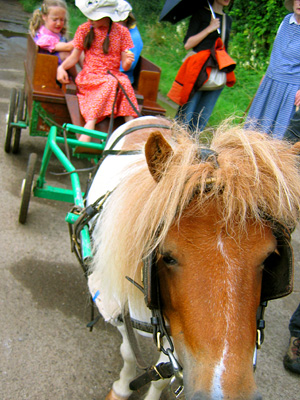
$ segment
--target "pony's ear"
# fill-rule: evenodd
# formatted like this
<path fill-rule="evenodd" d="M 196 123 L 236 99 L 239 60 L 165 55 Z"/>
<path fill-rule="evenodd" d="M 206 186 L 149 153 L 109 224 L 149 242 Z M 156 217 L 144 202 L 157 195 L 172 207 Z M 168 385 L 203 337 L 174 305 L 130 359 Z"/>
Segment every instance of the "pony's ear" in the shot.
<path fill-rule="evenodd" d="M 172 148 L 159 131 L 153 131 L 150 135 L 145 145 L 145 151 L 146 159 L 148 166 L 150 172 L 156 182 L 159 182 L 165 169 L 165 165 L 169 158 L 169 157 L 173 155 L 173 151 Z"/>

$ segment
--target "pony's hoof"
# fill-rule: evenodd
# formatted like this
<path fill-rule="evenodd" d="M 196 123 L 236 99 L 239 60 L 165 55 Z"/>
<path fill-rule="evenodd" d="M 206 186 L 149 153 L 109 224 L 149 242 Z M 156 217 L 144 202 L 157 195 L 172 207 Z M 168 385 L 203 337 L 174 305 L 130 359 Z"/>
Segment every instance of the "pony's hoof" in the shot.
<path fill-rule="evenodd" d="M 127 397 L 123 397 L 116 394 L 113 390 L 112 388 L 105 398 L 105 400 L 126 400 L 129 398 Z"/>

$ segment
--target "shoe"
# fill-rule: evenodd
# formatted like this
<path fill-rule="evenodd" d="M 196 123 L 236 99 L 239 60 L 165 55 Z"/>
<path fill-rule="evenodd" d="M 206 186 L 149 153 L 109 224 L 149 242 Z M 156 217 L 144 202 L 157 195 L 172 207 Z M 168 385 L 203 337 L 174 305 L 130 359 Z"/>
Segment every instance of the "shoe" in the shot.
<path fill-rule="evenodd" d="M 291 337 L 290 340 L 289 348 L 285 356 L 284 355 L 283 363 L 285 368 L 295 373 L 300 374 L 300 338 L 296 337 Z"/>

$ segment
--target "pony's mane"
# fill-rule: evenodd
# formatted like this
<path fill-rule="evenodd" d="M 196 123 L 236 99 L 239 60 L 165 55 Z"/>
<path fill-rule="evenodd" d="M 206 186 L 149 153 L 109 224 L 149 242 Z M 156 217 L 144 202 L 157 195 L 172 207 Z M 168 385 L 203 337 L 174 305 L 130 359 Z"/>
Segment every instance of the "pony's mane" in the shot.
<path fill-rule="evenodd" d="M 140 275 L 134 275 L 140 264 L 143 256 L 162 243 L 171 225 L 180 222 L 181 216 L 188 212 L 194 215 L 205 211 L 205 207 L 213 201 L 217 212 L 221 217 L 220 223 L 236 235 L 246 229 L 249 218 L 259 224 L 264 224 L 270 219 L 290 227 L 294 226 L 299 219 L 300 179 L 297 156 L 290 144 L 256 132 L 245 131 L 240 127 L 228 128 L 220 127 L 214 135 L 210 147 L 217 155 L 217 165 L 213 157 L 204 162 L 199 159 L 199 143 L 180 128 L 175 123 L 172 129 L 172 136 L 175 143 L 173 156 L 169 160 L 158 184 L 152 177 L 144 160 L 140 168 L 133 168 L 132 174 L 121 183 L 110 196 L 109 200 L 94 231 L 95 247 L 92 269 L 101 271 L 101 279 L 105 280 L 108 292 L 113 291 L 121 304 L 128 289 L 124 275 L 128 275 L 140 282 Z"/>

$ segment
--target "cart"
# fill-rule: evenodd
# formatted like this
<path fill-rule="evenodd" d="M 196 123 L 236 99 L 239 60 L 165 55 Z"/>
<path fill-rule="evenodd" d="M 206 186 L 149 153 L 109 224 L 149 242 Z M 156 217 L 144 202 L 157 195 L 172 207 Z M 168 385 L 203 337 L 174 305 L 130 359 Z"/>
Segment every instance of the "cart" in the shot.
<path fill-rule="evenodd" d="M 61 85 L 56 81 L 56 74 L 58 63 L 57 57 L 39 53 L 39 48 L 29 34 L 27 40 L 27 55 L 24 63 L 25 75 L 24 87 L 20 89 L 13 88 L 11 92 L 8 114 L 4 149 L 8 153 L 18 153 L 22 129 L 29 128 L 29 135 L 47 137 L 52 126 L 57 126 L 57 136 L 63 136 L 64 132 L 63 126 L 68 123 L 80 126 L 85 124 L 79 110 L 75 84 Z M 140 107 L 140 115 L 165 115 L 166 110 L 157 103 L 157 96 L 161 69 L 141 56 L 134 72 L 135 80 L 133 85 Z M 95 127 L 101 132 L 109 132 L 110 123 L 108 117 Z M 116 118 L 113 122 L 113 130 L 124 122 L 124 118 Z M 68 132 L 68 137 L 72 139 L 77 138 L 73 132 Z M 81 152 L 78 158 L 90 157 Z"/>

